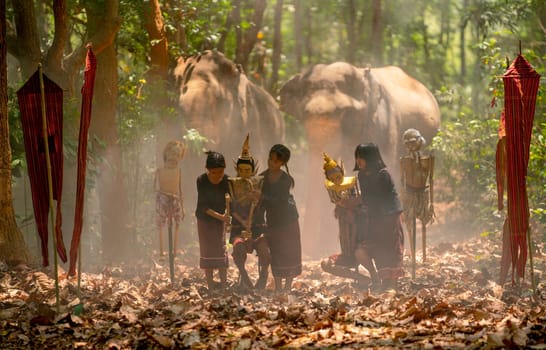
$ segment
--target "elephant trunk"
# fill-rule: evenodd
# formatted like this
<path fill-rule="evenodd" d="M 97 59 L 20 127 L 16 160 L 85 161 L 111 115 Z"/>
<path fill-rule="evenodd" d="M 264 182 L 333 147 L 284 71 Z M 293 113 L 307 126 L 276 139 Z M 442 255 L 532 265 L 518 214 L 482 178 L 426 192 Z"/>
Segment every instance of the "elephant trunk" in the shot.
<path fill-rule="evenodd" d="M 341 151 L 340 136 L 341 129 L 339 119 L 323 115 L 316 115 L 306 118 L 304 122 L 307 133 L 308 147 L 307 168 L 306 195 L 304 205 L 303 236 L 302 236 L 304 252 L 313 257 L 324 256 L 336 250 L 337 240 L 337 232 L 335 219 L 333 215 L 323 215 L 333 211 L 327 192 L 324 187 L 324 174 L 322 168 L 322 153 L 327 152 L 335 157 L 339 156 Z"/>

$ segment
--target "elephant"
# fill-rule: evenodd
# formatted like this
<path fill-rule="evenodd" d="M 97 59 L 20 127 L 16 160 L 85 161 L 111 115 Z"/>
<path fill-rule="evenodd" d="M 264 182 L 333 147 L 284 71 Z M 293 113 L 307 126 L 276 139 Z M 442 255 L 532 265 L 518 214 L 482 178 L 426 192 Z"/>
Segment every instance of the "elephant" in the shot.
<path fill-rule="evenodd" d="M 226 174 L 234 176 L 234 170 L 229 166 L 231 158 L 236 160 L 247 133 L 250 133 L 250 148 L 254 158 L 267 160 L 267 152 L 273 144 L 284 142 L 285 129 L 283 116 L 274 98 L 262 88 L 251 82 L 244 73 L 242 67 L 229 60 L 222 52 L 208 50 L 199 54 L 185 58 L 179 58 L 173 72 L 178 90 L 177 107 L 184 126 L 188 129 L 194 129 L 207 139 L 203 146 L 203 150 L 213 150 L 223 154 L 227 162 Z M 182 163 L 182 169 L 186 166 L 188 172 L 183 180 L 183 187 L 187 203 L 196 197 L 194 181 L 197 175 L 204 172 L 205 157 L 203 153 L 194 152 L 189 151 Z"/>
<path fill-rule="evenodd" d="M 365 142 L 373 142 L 378 145 L 384 160 L 395 179 L 399 179 L 399 159 L 405 150 L 402 140 L 403 132 L 409 128 L 417 128 L 427 140 L 431 140 L 440 128 L 440 112 L 438 104 L 434 96 L 422 83 L 411 77 L 400 68 L 395 66 L 376 68 L 360 68 L 344 62 L 337 62 L 329 64 L 317 64 L 289 79 L 280 89 L 280 108 L 301 122 L 306 132 L 308 148 L 307 185 L 303 231 L 303 240 L 318 241 L 324 242 L 331 239 L 331 234 L 319 232 L 321 228 L 334 229 L 334 218 L 330 218 L 333 223 L 324 223 L 330 217 L 322 214 L 329 202 L 323 184 L 323 175 L 321 171 L 322 154 L 326 152 L 334 157 L 340 157 L 351 165 L 345 172 L 352 170 L 353 154 L 356 145 Z"/>

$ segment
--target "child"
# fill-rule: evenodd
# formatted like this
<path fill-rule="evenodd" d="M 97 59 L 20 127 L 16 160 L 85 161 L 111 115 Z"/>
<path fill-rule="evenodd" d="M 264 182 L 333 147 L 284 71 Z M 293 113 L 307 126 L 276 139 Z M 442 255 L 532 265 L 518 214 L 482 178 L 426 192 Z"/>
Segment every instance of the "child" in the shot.
<path fill-rule="evenodd" d="M 358 264 L 355 258 L 355 251 L 357 247 L 358 237 L 358 230 L 357 228 L 362 216 L 360 192 L 356 176 L 346 177 L 343 166 L 340 166 L 325 153 L 323 154 L 324 162 L 323 166 L 325 177 L 325 186 L 329 195 L 331 202 L 335 204 L 335 217 L 337 218 L 339 226 L 339 236 L 341 253 L 332 255 L 321 262 L 321 266 L 324 271 L 341 277 L 352 278 L 360 285 L 368 285 L 370 281 L 368 277 L 363 275 L 358 272 Z"/>
<path fill-rule="evenodd" d="M 226 233 L 231 222 L 231 218 L 229 214 L 229 199 L 228 176 L 224 174 L 225 166 L 225 160 L 222 154 L 208 150 L 206 161 L 206 172 L 198 177 L 196 182 L 198 195 L 196 212 L 200 250 L 200 267 L 205 270 L 206 279 L 209 290 L 220 288 L 225 288 L 227 285 L 227 275 L 228 259 L 226 247 Z M 219 272 L 220 284 L 214 281 L 213 273 L 216 268 Z"/>
<path fill-rule="evenodd" d="M 170 224 L 174 219 L 175 225 L 173 251 L 174 255 L 177 246 L 180 220 L 184 220 L 185 214 L 183 204 L 181 189 L 181 176 L 179 164 L 184 156 L 185 150 L 184 144 L 178 141 L 170 141 L 164 149 L 163 155 L 164 167 L 156 169 L 154 184 L 155 182 L 157 223 L 159 234 L 159 253 L 163 257 L 163 231 L 168 219 Z"/>
<path fill-rule="evenodd" d="M 355 253 L 358 262 L 369 271 L 374 285 L 385 289 L 396 288 L 397 279 L 403 275 L 402 265 L 403 251 L 403 232 L 401 220 L 402 207 L 391 176 L 382 159 L 377 145 L 370 143 L 358 145 L 355 150 L 355 170 L 359 170 L 358 177 L 359 183 L 362 193 L 362 202 L 367 211 L 367 226 L 361 234 L 362 239 Z"/>
<path fill-rule="evenodd" d="M 261 174 L 265 178 L 262 190 L 262 204 L 265 211 L 267 228 L 266 235 L 270 247 L 271 257 L 271 269 L 274 277 L 276 290 L 290 290 L 294 276 L 300 275 L 302 270 L 301 259 L 301 242 L 297 208 L 290 190 L 294 185 L 294 180 L 289 173 L 287 163 L 290 158 L 290 150 L 282 144 L 276 144 L 270 149 L 268 161 L 268 169 Z M 286 167 L 286 172 L 281 169 L 282 165 Z M 285 282 L 283 289 L 282 285 L 283 278 Z"/>
<path fill-rule="evenodd" d="M 239 270 L 240 280 L 240 287 L 247 289 L 251 289 L 254 287 L 245 268 L 247 254 L 251 254 L 255 250 L 259 260 L 259 278 L 255 286 L 258 289 L 265 289 L 267 282 L 269 265 L 270 261 L 270 254 L 267 240 L 262 232 L 261 222 L 255 219 L 257 212 L 256 208 L 260 198 L 263 181 L 263 176 L 256 176 L 256 170 L 257 166 L 254 159 L 250 154 L 249 135 L 247 135 L 243 145 L 241 154 L 236 161 L 235 166 L 238 177 L 228 179 L 229 183 L 230 192 L 232 199 L 232 208 L 231 213 L 234 220 L 231 231 L 230 241 L 233 245 L 233 251 L 232 256 L 235 264 Z"/>

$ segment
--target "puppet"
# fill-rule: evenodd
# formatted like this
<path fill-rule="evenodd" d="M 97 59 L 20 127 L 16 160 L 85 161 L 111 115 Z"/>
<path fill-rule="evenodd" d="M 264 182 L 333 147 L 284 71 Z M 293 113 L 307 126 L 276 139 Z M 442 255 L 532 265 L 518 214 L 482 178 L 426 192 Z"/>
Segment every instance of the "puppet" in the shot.
<path fill-rule="evenodd" d="M 181 173 L 179 165 L 185 154 L 185 147 L 183 143 L 179 141 L 171 141 L 164 147 L 163 158 L 164 165 L 156 170 L 155 179 L 156 202 L 157 224 L 159 231 L 159 249 L 160 255 L 163 255 L 163 229 L 168 222 L 170 226 L 174 220 L 175 226 L 174 235 L 173 254 L 177 247 L 180 221 L 184 218 L 185 214 L 183 206 L 183 201 L 181 189 Z"/>
<path fill-rule="evenodd" d="M 422 149 L 426 142 L 424 138 L 417 129 L 410 128 L 405 131 L 403 135 L 403 141 L 408 153 L 400 159 L 401 171 L 401 194 L 407 227 L 410 233 L 410 240 L 412 255 L 412 262 L 415 267 L 416 243 L 416 222 L 417 218 L 421 222 L 422 234 L 423 263 L 426 259 L 426 225 L 433 222 L 435 216 L 433 202 L 433 182 L 434 156 L 423 153 Z M 412 274 L 414 278 L 415 268 L 413 267 Z"/>
<path fill-rule="evenodd" d="M 339 233 L 339 238 L 341 253 L 333 255 L 322 261 L 321 266 L 324 271 L 341 277 L 345 277 L 354 279 L 359 283 L 367 285 L 370 279 L 358 272 L 358 264 L 356 261 L 354 253 L 358 242 L 358 231 L 359 220 L 363 226 L 364 214 L 360 204 L 360 191 L 356 176 L 346 177 L 344 173 L 344 168 L 329 157 L 325 152 L 323 155 L 324 162 L 323 166 L 325 177 L 325 187 L 329 195 L 330 201 L 335 204 L 335 209 L 334 214 L 338 221 Z"/>
<path fill-rule="evenodd" d="M 256 175 L 257 169 L 257 164 L 250 153 L 249 137 L 248 133 L 243 144 L 241 153 L 234 165 L 237 175 L 228 179 L 229 185 L 229 189 L 232 200 L 232 207 L 231 214 L 234 220 L 231 228 L 230 241 L 233 245 L 233 251 L 232 255 L 240 275 L 240 286 L 246 288 L 252 288 L 253 286 L 245 267 L 247 256 L 255 250 L 259 260 L 259 277 L 255 287 L 259 289 L 265 288 L 267 282 L 270 259 L 269 247 L 263 233 L 263 222 L 254 219 L 260 218 L 255 211 L 258 205 L 263 184 L 263 176 Z"/>

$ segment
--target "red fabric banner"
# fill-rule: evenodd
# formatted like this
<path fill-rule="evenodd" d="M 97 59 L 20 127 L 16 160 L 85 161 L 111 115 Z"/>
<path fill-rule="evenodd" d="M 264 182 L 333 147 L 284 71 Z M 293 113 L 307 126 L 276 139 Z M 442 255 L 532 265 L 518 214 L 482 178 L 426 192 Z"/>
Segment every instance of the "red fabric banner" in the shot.
<path fill-rule="evenodd" d="M 506 142 L 506 161 L 508 228 L 510 235 L 512 269 L 512 280 L 514 284 L 514 272 L 517 271 L 517 278 L 523 278 L 524 276 L 528 250 L 527 245 L 527 234 L 529 223 L 529 211 L 526 187 L 526 180 L 530 143 L 536 103 L 536 98 L 540 81 L 540 76 L 520 53 L 515 59 L 503 76 L 505 98 L 504 103 Z"/>
<path fill-rule="evenodd" d="M 39 71 L 36 71 L 17 93 L 22 125 L 29 178 L 31 187 L 33 206 L 38 233 L 41 240 L 42 262 L 43 266 L 49 266 L 48 249 L 48 234 L 49 188 L 43 133 L 43 122 Z M 62 261 L 66 263 L 67 257 L 63 240 L 61 226 L 62 222 L 61 205 L 63 173 L 63 148 L 62 139 L 63 117 L 63 90 L 45 75 L 43 75 L 48 142 L 52 179 L 53 197 L 57 202 L 55 225 L 55 230 L 57 245 L 57 251 Z"/>
<path fill-rule="evenodd" d="M 87 155 L 88 132 L 90 123 L 96 68 L 96 58 L 90 46 L 88 46 L 86 61 L 86 65 L 84 73 L 84 82 L 81 90 L 82 96 L 81 112 L 79 136 L 78 155 L 77 182 L 77 188 L 74 221 L 74 226 L 70 251 L 70 261 L 68 275 L 73 276 L 76 272 L 76 265 L 80 243 L 83 220 L 83 214 L 85 187 L 85 183 Z"/>

